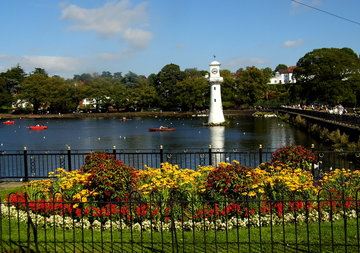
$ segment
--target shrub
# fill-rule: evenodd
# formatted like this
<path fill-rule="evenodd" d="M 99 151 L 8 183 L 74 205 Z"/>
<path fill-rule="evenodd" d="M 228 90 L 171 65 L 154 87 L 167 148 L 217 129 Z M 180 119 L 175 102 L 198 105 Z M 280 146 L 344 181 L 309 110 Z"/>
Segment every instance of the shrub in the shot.
<path fill-rule="evenodd" d="M 316 158 L 315 154 L 311 151 L 307 149 L 302 146 L 286 146 L 275 151 L 272 155 L 272 163 L 280 162 L 288 165 L 294 168 L 311 169 L 311 165 L 316 162 Z"/>
<path fill-rule="evenodd" d="M 237 200 L 243 198 L 247 195 L 251 197 L 256 196 L 256 192 L 251 190 L 251 186 L 254 180 L 251 176 L 251 170 L 253 169 L 241 165 L 235 161 L 232 163 L 219 163 L 218 167 L 214 170 L 210 172 L 207 178 L 206 186 L 206 190 L 209 196 L 210 197 L 215 200 L 223 200 L 224 198 L 228 198 L 231 200 Z"/>
<path fill-rule="evenodd" d="M 89 190 L 94 191 L 98 193 L 98 200 L 103 201 L 109 201 L 118 198 L 123 198 L 127 194 L 131 192 L 134 188 L 136 183 L 137 174 L 135 169 L 126 165 L 121 161 L 117 160 L 111 155 L 104 153 L 92 153 L 85 158 L 85 163 L 81 169 L 85 173 L 90 173 L 89 180 L 87 187 Z"/>

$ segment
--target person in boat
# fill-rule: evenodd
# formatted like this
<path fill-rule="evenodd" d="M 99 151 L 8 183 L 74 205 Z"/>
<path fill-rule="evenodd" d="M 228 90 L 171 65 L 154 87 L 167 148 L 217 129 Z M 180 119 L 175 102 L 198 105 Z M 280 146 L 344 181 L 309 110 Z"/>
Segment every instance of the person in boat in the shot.
<path fill-rule="evenodd" d="M 161 126 L 160 125 L 159 129 L 165 129 L 167 127 Z"/>

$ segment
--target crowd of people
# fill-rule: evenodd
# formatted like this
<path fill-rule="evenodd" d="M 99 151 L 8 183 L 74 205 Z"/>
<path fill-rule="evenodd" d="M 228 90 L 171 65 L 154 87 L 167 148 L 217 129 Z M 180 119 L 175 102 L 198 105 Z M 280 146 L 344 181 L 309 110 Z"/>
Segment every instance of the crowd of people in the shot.
<path fill-rule="evenodd" d="M 295 105 L 284 105 L 281 107 L 285 108 L 289 108 L 305 110 L 313 110 L 318 111 L 327 112 L 331 114 L 343 115 L 348 114 L 359 114 L 360 110 L 356 108 L 346 108 L 342 105 L 340 104 L 335 106 L 321 105 L 305 105 L 297 104 Z"/>

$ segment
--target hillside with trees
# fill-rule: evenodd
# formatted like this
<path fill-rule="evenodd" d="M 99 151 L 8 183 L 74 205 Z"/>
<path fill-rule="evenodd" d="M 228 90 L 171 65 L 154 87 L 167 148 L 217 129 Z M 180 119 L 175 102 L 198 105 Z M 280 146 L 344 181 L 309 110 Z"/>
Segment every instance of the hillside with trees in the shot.
<path fill-rule="evenodd" d="M 165 65 L 159 72 L 145 76 L 130 72 L 124 74 L 120 72 L 85 73 L 74 75 L 74 78 L 67 79 L 57 76 L 49 76 L 45 69 L 37 68 L 31 73 L 27 73 L 18 65 L 0 73 L 0 104 L 1 112 L 24 113 L 71 113 L 77 111 L 111 112 L 118 111 L 143 111 L 152 110 L 175 111 L 198 111 L 208 109 L 209 101 L 209 86 L 207 81 L 204 77 L 208 71 L 194 68 L 182 70 L 178 65 L 172 63 Z M 333 105 L 341 103 L 347 106 L 358 106 L 360 99 L 360 57 L 350 48 L 323 48 L 314 50 L 304 55 L 297 63 L 294 73 L 296 83 L 270 85 L 269 80 L 275 72 L 288 68 L 285 64 L 280 64 L 273 70 L 269 68 L 260 69 L 253 66 L 241 68 L 234 72 L 225 69 L 221 71 L 221 75 L 224 79 L 222 86 L 222 97 L 224 109 L 239 109 L 257 106 L 272 107 L 284 104 L 304 103 L 306 104 L 315 103 Z M 89 104 L 81 103 L 85 99 L 92 102 Z"/>

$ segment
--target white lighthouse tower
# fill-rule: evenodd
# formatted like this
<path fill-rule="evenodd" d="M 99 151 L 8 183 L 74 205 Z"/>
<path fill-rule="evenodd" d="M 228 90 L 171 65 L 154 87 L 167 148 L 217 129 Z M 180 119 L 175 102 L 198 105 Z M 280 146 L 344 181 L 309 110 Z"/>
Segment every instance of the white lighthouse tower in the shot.
<path fill-rule="evenodd" d="M 225 123 L 225 120 L 223 112 L 221 94 L 221 84 L 223 81 L 223 77 L 220 76 L 220 66 L 221 64 L 217 61 L 213 60 L 210 64 L 210 75 L 209 79 L 210 85 L 210 110 L 208 122 L 208 125 L 221 125 Z"/>

